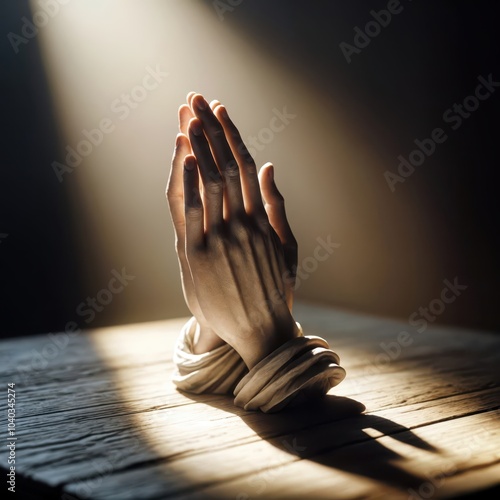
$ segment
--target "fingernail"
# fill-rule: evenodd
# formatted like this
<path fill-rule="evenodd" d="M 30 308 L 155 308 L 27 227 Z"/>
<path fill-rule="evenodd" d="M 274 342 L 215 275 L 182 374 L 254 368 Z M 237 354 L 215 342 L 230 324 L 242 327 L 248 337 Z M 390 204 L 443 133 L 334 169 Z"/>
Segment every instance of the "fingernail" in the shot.
<path fill-rule="evenodd" d="M 199 110 L 203 111 L 207 108 L 208 104 L 205 99 L 201 96 L 200 96 L 198 97 L 197 97 L 195 105 Z"/>
<path fill-rule="evenodd" d="M 220 111 L 219 112 L 222 117 L 223 118 L 227 120 L 229 118 L 228 115 L 226 108 L 222 105 L 220 106 L 219 107 Z"/>
<path fill-rule="evenodd" d="M 274 181 L 274 167 L 272 164 L 269 169 L 269 176 L 272 181 Z"/>
<path fill-rule="evenodd" d="M 195 166 L 194 158 L 192 157 L 186 157 L 184 162 L 184 166 L 186 170 L 190 171 L 194 170 Z"/>
<path fill-rule="evenodd" d="M 194 135 L 198 136 L 202 135 L 202 129 L 201 122 L 197 120 L 191 123 L 191 129 Z"/>

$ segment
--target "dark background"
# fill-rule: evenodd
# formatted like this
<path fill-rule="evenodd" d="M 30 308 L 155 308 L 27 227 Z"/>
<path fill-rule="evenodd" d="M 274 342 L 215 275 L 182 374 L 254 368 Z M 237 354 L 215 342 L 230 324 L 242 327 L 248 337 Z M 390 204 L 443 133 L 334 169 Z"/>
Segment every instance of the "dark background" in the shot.
<path fill-rule="evenodd" d="M 386 9 L 387 2 L 316 1 L 312 2 L 245 0 L 231 14 L 231 21 L 238 29 L 252 34 L 257 43 L 287 65 L 306 75 L 327 98 L 334 83 L 348 89 L 354 102 L 350 127 L 359 127 L 359 133 L 369 135 L 358 111 L 367 109 L 395 143 L 401 144 L 400 152 L 409 152 L 413 139 L 427 137 L 434 128 L 441 125 L 443 111 L 474 92 L 478 76 L 492 73 L 494 81 L 500 81 L 500 51 L 499 18 L 495 2 L 479 1 L 403 1 L 404 11 L 370 44 L 347 65 L 338 47 L 342 41 L 352 43 L 354 26 L 363 26 L 370 10 Z M 53 182 L 53 173 L 44 168 L 56 157 L 60 157 L 61 144 L 36 37 L 16 55 L 5 34 L 18 31 L 21 16 L 31 16 L 27 1 L 2 2 L 0 9 L 0 37 L 2 121 L 0 187 L 0 233 L 9 235 L 0 239 L 0 272 L 1 336 L 10 336 L 62 329 L 84 294 L 81 281 L 82 255 L 75 247 L 71 226 L 78 223 L 70 202 L 71 193 L 64 183 L 62 187 Z M 468 285 L 467 298 L 456 308 L 447 310 L 438 320 L 456 325 L 496 330 L 500 327 L 498 284 L 500 280 L 500 252 L 497 169 L 498 161 L 500 90 L 497 90 L 415 173 L 403 192 L 398 189 L 393 196 L 410 196 L 431 212 L 443 244 L 442 276 L 458 276 Z M 405 317 L 404 311 L 392 310 L 389 303 L 384 309 L 366 311 Z M 414 97 L 423 93 L 428 97 L 425 103 Z M 380 228 L 391 236 L 391 228 Z"/>

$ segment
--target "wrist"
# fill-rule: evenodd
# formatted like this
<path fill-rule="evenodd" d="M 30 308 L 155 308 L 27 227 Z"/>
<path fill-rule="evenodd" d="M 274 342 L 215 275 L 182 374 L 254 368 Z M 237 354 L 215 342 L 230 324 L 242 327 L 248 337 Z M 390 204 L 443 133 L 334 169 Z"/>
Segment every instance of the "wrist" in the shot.
<path fill-rule="evenodd" d="M 243 349 L 238 349 L 241 356 L 250 370 L 258 363 L 281 346 L 294 338 L 301 336 L 301 331 L 298 325 L 290 314 L 290 318 L 286 321 L 278 321 L 271 330 L 266 331 L 261 329 L 259 332 L 255 332 L 245 344 Z"/>
<path fill-rule="evenodd" d="M 215 331 L 208 326 L 197 321 L 196 324 L 196 331 L 194 336 L 193 349 L 193 354 L 201 354 L 212 350 L 225 344 L 225 341 L 220 338 Z"/>

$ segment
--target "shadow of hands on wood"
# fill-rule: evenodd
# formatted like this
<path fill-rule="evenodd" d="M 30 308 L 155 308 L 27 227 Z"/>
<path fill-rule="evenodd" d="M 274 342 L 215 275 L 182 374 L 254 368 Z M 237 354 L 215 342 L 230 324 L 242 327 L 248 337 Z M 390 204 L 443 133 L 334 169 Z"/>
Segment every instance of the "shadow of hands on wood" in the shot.
<path fill-rule="evenodd" d="M 231 398 L 226 396 L 185 394 L 187 397 L 237 415 L 262 438 L 277 448 L 297 457 L 297 460 L 305 459 L 346 472 L 375 480 L 397 488 L 409 489 L 420 485 L 428 479 L 406 471 L 395 463 L 399 460 L 403 461 L 404 457 L 395 451 L 383 445 L 379 437 L 388 436 L 400 442 L 418 449 L 433 452 L 439 452 L 437 448 L 417 436 L 408 428 L 388 419 L 373 415 L 364 415 L 365 405 L 351 398 L 328 395 L 316 401 L 286 409 L 277 413 L 265 414 L 258 412 L 248 412 L 234 405 Z"/>

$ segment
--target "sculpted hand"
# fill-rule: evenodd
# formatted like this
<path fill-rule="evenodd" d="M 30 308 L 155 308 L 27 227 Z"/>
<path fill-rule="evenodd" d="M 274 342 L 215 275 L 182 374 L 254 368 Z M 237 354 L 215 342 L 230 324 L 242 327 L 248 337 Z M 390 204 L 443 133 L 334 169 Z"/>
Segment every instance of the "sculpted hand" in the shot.
<path fill-rule="evenodd" d="M 174 382 L 180 390 L 198 393 L 205 392 L 224 393 L 230 391 L 235 395 L 234 403 L 246 410 L 277 411 L 294 401 L 303 401 L 325 394 L 345 377 L 345 370 L 339 366 L 339 358 L 324 339 L 314 336 L 301 336 L 291 314 L 294 279 L 297 263 L 297 245 L 286 219 L 283 199 L 274 182 L 272 165 L 266 164 L 257 176 L 256 167 L 224 107 L 216 100 L 209 105 L 201 95 L 192 93 L 188 97 L 188 105 L 181 106 L 179 111 L 181 132 L 177 138 L 167 193 L 175 230 L 185 298 L 196 320 L 188 322 L 181 335 L 182 340 L 176 348 Z M 234 349 L 224 348 L 201 357 L 191 356 L 212 350 L 226 342 Z M 249 369 L 246 373 L 237 352 Z"/>
<path fill-rule="evenodd" d="M 198 322 L 200 333 L 197 345 L 198 352 L 205 352 L 220 346 L 225 343 L 211 328 L 201 309 L 196 295 L 193 281 L 186 256 L 185 224 L 184 207 L 183 167 L 185 157 L 191 153 L 191 147 L 187 135 L 187 126 L 192 114 L 187 106 L 182 106 L 179 110 L 179 133 L 176 138 L 170 173 L 166 193 L 176 238 L 176 248 L 179 264 L 183 291 L 186 303 L 192 314 Z"/>
<path fill-rule="evenodd" d="M 224 107 L 217 102 L 212 103 L 214 111 L 200 94 L 189 96 L 190 107 L 180 107 L 181 131 L 187 118 L 193 115 L 187 127 L 189 142 L 183 133 L 178 136 L 167 193 L 177 237 L 177 246 L 186 301 L 199 323 L 235 348 L 250 368 L 278 347 L 299 334 L 291 313 L 293 282 L 293 272 L 296 267 L 297 245 L 286 219 L 283 200 L 274 183 L 272 164 L 263 167 L 258 178 L 255 164 L 244 145 L 238 131 L 229 118 Z M 181 195 L 179 184 L 181 158 L 184 159 L 183 191 L 184 218 L 179 209 Z"/>

